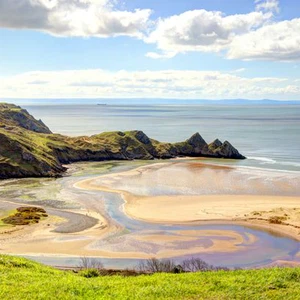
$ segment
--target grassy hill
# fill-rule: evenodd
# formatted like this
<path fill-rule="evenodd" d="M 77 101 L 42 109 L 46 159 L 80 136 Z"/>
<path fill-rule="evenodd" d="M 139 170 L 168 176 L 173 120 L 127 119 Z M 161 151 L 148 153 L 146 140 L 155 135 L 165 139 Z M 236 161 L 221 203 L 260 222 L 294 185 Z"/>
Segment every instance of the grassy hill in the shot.
<path fill-rule="evenodd" d="M 193 299 L 276 299 L 295 300 L 300 299 L 300 269 L 276 268 L 272 269 L 225 271 L 196 273 L 170 274 L 163 273 L 151 275 L 143 275 L 135 277 L 107 276 L 92 278 L 86 278 L 74 273 L 61 271 L 21 258 L 0 255 L 0 299 L 23 299 L 106 299 Z"/>

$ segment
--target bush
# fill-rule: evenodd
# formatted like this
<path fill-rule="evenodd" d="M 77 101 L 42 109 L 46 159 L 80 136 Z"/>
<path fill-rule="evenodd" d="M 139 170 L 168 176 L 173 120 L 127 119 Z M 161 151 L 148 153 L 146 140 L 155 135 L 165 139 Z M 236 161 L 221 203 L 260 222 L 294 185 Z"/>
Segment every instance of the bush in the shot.
<path fill-rule="evenodd" d="M 96 269 L 84 269 L 86 270 L 81 270 L 79 273 L 79 275 L 84 277 L 87 278 L 99 277 L 100 276 L 100 272 Z"/>
<path fill-rule="evenodd" d="M 190 259 L 184 260 L 182 263 L 183 270 L 187 272 L 191 272 L 204 271 L 212 270 L 214 267 L 211 265 L 210 265 L 204 261 L 199 258 L 192 258 Z"/>
<path fill-rule="evenodd" d="M 181 265 L 177 265 L 171 260 L 159 260 L 155 258 L 152 258 L 145 261 L 140 262 L 138 266 L 138 271 L 146 273 L 159 273 L 163 272 L 168 273 L 178 273 L 189 272 L 210 271 L 229 270 L 228 268 L 224 267 L 210 265 L 204 261 L 199 258 L 193 258 L 184 260 Z"/>
<path fill-rule="evenodd" d="M 270 222 L 268 223 L 275 224 L 283 224 L 283 222 L 287 220 L 287 217 L 283 216 L 273 216 L 271 217 L 270 217 L 268 221 Z"/>
<path fill-rule="evenodd" d="M 152 258 L 145 261 L 141 261 L 138 266 L 138 268 L 140 272 L 155 273 L 160 273 L 162 272 L 171 273 L 175 270 L 174 269 L 176 266 L 172 260 L 159 260 L 155 258 Z"/>

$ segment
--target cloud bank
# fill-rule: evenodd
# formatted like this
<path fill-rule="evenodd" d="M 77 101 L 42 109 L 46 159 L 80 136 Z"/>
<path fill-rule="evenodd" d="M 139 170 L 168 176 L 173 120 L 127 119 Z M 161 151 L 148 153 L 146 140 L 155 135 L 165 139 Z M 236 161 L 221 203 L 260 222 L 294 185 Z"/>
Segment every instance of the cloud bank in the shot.
<path fill-rule="evenodd" d="M 102 97 L 107 98 L 131 98 L 135 97 L 144 98 L 220 99 L 233 98 L 239 98 L 260 99 L 264 98 L 283 99 L 297 99 L 300 93 L 300 82 L 289 80 L 285 78 L 266 77 L 262 78 L 248 78 L 242 76 L 243 70 L 234 70 L 230 72 L 208 71 L 195 71 L 187 70 L 183 71 L 173 70 L 151 71 L 141 71 L 131 72 L 123 70 L 112 72 L 99 69 L 91 70 L 80 70 L 49 72 L 30 72 L 21 74 L 14 76 L 1 77 L 0 93 L 3 98 L 98 98 Z"/>
<path fill-rule="evenodd" d="M 131 11 L 123 11 L 115 9 L 112 1 L 108 0 L 8 0 L 0 0 L 0 27 L 14 29 L 31 29 L 46 32 L 52 35 L 59 36 L 87 37 L 91 36 L 100 37 L 112 37 L 121 35 L 140 38 L 143 36 L 143 32 L 147 29 L 151 10 L 147 9 Z"/>
<path fill-rule="evenodd" d="M 290 21 L 284 21 L 267 25 L 245 35 L 235 37 L 230 46 L 227 54 L 228 58 L 238 59 L 257 60 L 291 61 L 296 61 L 300 60 L 300 19 L 294 19 Z"/>

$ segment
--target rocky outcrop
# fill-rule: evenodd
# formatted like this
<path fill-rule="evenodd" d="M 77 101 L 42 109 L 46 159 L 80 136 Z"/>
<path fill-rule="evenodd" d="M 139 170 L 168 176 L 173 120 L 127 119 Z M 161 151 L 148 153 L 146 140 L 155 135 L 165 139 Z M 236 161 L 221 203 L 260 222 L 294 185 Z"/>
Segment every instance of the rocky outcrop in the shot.
<path fill-rule="evenodd" d="M 68 164 L 73 162 L 86 161 L 121 160 L 144 159 L 142 160 L 161 159 L 166 159 L 180 156 L 209 157 L 239 159 L 244 159 L 245 157 L 227 141 L 223 143 L 217 140 L 208 145 L 198 132 L 184 142 L 172 144 L 159 142 L 150 138 L 142 131 L 116 132 L 108 132 L 88 137 L 69 137 L 55 134 L 51 134 L 49 129 L 40 121 L 35 120 L 27 111 L 13 105 L 5 104 L 0 104 L 0 178 L 43 177 L 50 177 L 59 176 L 66 170 L 62 164 Z"/>
<path fill-rule="evenodd" d="M 136 139 L 143 144 L 148 145 L 151 143 L 151 142 L 148 136 L 142 131 L 134 131 L 133 134 Z"/>
<path fill-rule="evenodd" d="M 186 142 L 190 145 L 196 150 L 194 151 L 199 151 L 204 148 L 207 144 L 200 134 L 197 132 L 189 138 Z"/>
<path fill-rule="evenodd" d="M 186 142 L 180 143 L 175 144 L 176 152 L 176 156 L 187 156 L 206 157 L 210 157 L 230 159 L 245 159 L 245 157 L 239 153 L 237 149 L 233 147 L 230 143 L 226 141 L 223 143 L 218 139 L 209 144 L 203 139 L 199 133 L 195 133 L 190 139 L 186 140 Z"/>
<path fill-rule="evenodd" d="M 202 153 L 203 156 L 232 159 L 245 159 L 245 157 L 239 153 L 240 152 L 227 141 L 226 140 L 223 144 L 219 139 L 216 139 L 216 140 L 203 148 Z"/>
<path fill-rule="evenodd" d="M 234 159 L 245 159 L 245 157 L 240 154 L 238 150 L 231 145 L 228 141 L 225 141 L 223 144 L 218 147 L 215 151 L 216 154 L 217 152 L 218 157 L 222 157 Z"/>
<path fill-rule="evenodd" d="M 23 109 L 20 107 L 12 104 L 0 103 L 0 124 L 5 125 L 12 126 L 18 126 L 28 130 L 40 133 L 44 133 L 49 134 L 51 133 L 50 129 L 41 121 L 43 120 L 37 120 L 26 111 L 28 110 Z M 4 122 L 5 120 L 4 124 L 1 122 Z"/>
<path fill-rule="evenodd" d="M 222 142 L 218 139 L 214 140 L 210 145 L 209 143 L 208 148 L 212 151 L 213 151 L 222 146 Z"/>

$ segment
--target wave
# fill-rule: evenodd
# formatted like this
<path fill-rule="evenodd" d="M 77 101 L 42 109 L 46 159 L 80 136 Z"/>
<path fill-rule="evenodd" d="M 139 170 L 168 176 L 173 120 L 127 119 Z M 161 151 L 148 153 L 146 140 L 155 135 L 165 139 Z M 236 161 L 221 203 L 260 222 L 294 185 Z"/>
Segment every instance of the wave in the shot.
<path fill-rule="evenodd" d="M 278 161 L 274 159 L 263 157 L 247 157 L 247 159 L 252 160 L 258 161 L 262 163 L 260 164 L 275 164 L 285 166 L 300 167 L 300 162 L 281 161 Z"/>
<path fill-rule="evenodd" d="M 262 162 L 274 164 L 278 162 L 277 161 L 273 159 L 264 157 L 247 157 L 247 159 L 252 160 L 260 161 Z"/>
<path fill-rule="evenodd" d="M 239 171 L 249 172 L 249 174 L 254 173 L 252 172 L 257 172 L 261 174 L 278 176 L 282 176 L 283 174 L 287 174 L 299 176 L 300 174 L 300 170 L 291 170 L 272 168 L 268 168 L 253 166 L 235 166 L 235 169 Z"/>

